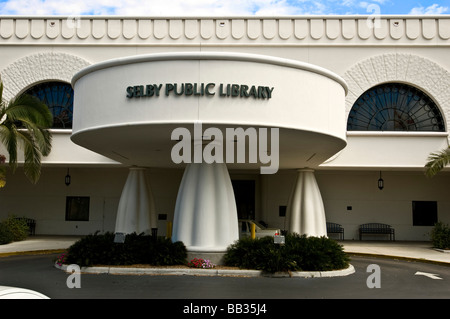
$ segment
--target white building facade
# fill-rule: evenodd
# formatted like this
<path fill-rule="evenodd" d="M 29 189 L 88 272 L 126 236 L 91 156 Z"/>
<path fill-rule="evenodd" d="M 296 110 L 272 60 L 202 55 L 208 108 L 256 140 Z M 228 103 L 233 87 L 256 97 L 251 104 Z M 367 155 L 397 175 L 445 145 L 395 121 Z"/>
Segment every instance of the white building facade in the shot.
<path fill-rule="evenodd" d="M 322 235 L 325 221 L 342 224 L 346 240 L 358 239 L 358 225 L 372 222 L 390 224 L 395 230 L 397 240 L 429 240 L 429 232 L 436 221 L 450 223 L 450 175 L 445 170 L 433 178 L 425 178 L 424 166 L 430 153 L 447 148 L 450 113 L 450 18 L 446 16 L 382 16 L 377 18 L 348 16 L 195 18 L 107 17 L 4 17 L 0 18 L 0 75 L 4 85 L 4 98 L 10 99 L 25 91 L 46 99 L 55 117 L 52 154 L 43 159 L 41 180 L 35 185 L 28 182 L 20 169 L 14 174 L 8 174 L 6 186 L 0 190 L 0 219 L 11 214 L 36 219 L 36 234 L 80 235 L 110 231 L 131 232 L 143 215 L 151 216 L 144 223 L 165 236 L 168 222 L 173 223 L 173 236 L 198 250 L 209 249 L 205 242 L 218 241 L 210 250 L 220 248 L 236 239 L 237 218 L 264 221 L 270 227 Z M 208 173 L 188 173 L 188 165 L 175 163 L 169 154 L 178 140 L 170 139 L 174 129 L 195 123 L 222 129 L 229 127 L 279 127 L 279 166 L 275 173 L 261 174 L 260 165 L 231 164 Z M 192 195 L 188 193 L 202 183 L 202 176 L 213 176 L 222 195 L 212 198 L 211 187 Z M 198 96 L 176 95 L 182 84 L 196 84 Z M 242 98 L 253 86 L 269 88 L 256 98 Z M 301 229 L 306 220 L 319 224 L 317 232 Z M 215 211 L 212 222 L 201 214 L 202 209 Z M 186 196 L 192 196 L 190 213 L 186 212 L 187 204 L 180 204 Z M 126 195 L 130 178 L 139 190 Z M 233 98 L 232 83 L 240 84 L 237 95 Z M 158 97 L 154 88 L 146 88 L 151 84 L 161 90 Z M 65 185 L 65 176 L 70 174 L 70 185 Z M 183 175 L 196 175 L 185 182 Z M 377 188 L 381 177 L 385 187 Z M 217 220 L 226 213 L 228 220 Z M 207 208 L 198 207 L 196 199 Z M 175 82 L 179 87 L 166 88 Z M 145 232 L 149 227 L 134 229 Z"/>

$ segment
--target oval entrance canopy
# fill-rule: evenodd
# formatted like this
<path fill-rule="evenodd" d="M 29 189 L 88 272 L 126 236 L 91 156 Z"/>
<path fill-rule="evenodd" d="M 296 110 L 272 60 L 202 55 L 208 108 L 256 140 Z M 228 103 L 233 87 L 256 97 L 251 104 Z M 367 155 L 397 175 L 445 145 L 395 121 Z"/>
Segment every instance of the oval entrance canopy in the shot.
<path fill-rule="evenodd" d="M 147 167 L 175 167 L 186 162 L 190 156 L 194 162 L 196 148 L 188 149 L 188 141 L 200 141 L 204 151 L 215 159 L 222 155 L 229 168 L 258 168 L 269 165 L 278 158 L 278 168 L 316 167 L 345 147 L 346 141 L 345 97 L 347 89 L 344 80 L 326 69 L 292 60 L 258 55 L 226 52 L 190 52 L 141 55 L 110 60 L 87 67 L 75 75 L 72 81 L 74 89 L 74 113 L 72 142 L 124 164 Z"/>

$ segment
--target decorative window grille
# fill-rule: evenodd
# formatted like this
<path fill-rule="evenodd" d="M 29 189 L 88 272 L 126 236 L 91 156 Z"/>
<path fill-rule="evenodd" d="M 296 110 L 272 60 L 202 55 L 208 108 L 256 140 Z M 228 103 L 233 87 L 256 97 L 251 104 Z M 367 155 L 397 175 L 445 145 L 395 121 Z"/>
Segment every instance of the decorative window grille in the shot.
<path fill-rule="evenodd" d="M 445 131 L 445 126 L 443 117 L 438 107 L 429 96 L 420 90 L 409 85 L 398 83 L 386 83 L 371 88 L 362 94 L 353 105 L 348 118 L 347 127 L 347 131 L 426 131 L 441 132 Z"/>
<path fill-rule="evenodd" d="M 59 82 L 46 82 L 34 86 L 26 91 L 25 93 L 35 96 L 47 105 L 53 116 L 53 124 L 52 128 L 65 129 L 72 129 L 73 111 L 73 90 L 70 84 Z"/>

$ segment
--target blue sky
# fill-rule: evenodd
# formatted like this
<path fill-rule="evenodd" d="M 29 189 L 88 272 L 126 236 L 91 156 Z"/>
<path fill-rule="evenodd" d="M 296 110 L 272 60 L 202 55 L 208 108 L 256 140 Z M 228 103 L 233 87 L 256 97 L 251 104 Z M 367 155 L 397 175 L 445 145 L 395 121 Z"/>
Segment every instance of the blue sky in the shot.
<path fill-rule="evenodd" d="M 0 15 L 112 15 L 135 16 L 228 16 L 248 15 L 269 16 L 296 15 L 324 15 L 337 14 L 341 15 L 398 14 L 412 14 L 416 15 L 429 14 L 450 14 L 450 0 L 420 0 L 404 1 L 382 0 L 368 0 L 364 1 L 356 0 L 119 0 L 75 0 L 71 1 L 51 0 L 0 0 Z"/>

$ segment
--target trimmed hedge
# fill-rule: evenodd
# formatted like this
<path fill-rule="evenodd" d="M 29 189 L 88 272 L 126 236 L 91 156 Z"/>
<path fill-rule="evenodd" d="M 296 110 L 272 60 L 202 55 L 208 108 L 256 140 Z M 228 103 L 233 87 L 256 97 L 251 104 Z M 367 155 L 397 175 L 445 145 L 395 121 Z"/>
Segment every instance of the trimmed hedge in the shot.
<path fill-rule="evenodd" d="M 256 269 L 271 273 L 282 271 L 325 271 L 343 269 L 349 267 L 349 257 L 343 250 L 342 245 L 339 245 L 335 240 L 324 237 L 306 237 L 305 235 L 289 234 L 285 237 L 285 245 L 274 244 L 273 237 L 266 237 L 258 239 L 244 238 L 238 241 L 229 247 L 224 257 L 225 265 L 248 269 Z"/>
<path fill-rule="evenodd" d="M 443 222 L 437 222 L 431 232 L 431 239 L 432 243 L 435 248 L 444 249 L 450 249 L 450 228 L 448 225 L 441 223 Z"/>
<path fill-rule="evenodd" d="M 172 243 L 170 239 L 166 239 L 162 237 L 157 237 L 156 240 L 150 235 L 137 234 L 135 233 L 127 235 L 124 243 L 114 243 L 115 234 L 110 232 L 100 235 L 96 233 L 87 236 L 77 241 L 68 249 L 66 263 L 71 264 L 76 264 L 80 266 L 105 265 L 130 265 L 134 264 L 167 265 L 177 265 L 186 263 L 187 252 L 183 243 L 179 242 Z"/>
<path fill-rule="evenodd" d="M 29 228 L 26 223 L 26 221 L 20 219 L 16 219 L 15 216 L 11 216 L 6 219 L 0 222 L 0 244 L 6 244 L 10 243 L 14 241 L 21 241 L 27 238 L 29 232 Z"/>
<path fill-rule="evenodd" d="M 322 271 L 343 269 L 349 266 L 349 258 L 341 246 L 335 240 L 324 237 L 308 237 L 295 234 L 287 234 L 284 245 L 274 244 L 273 237 L 266 237 L 258 239 L 244 238 L 229 246 L 224 257 L 224 265 L 248 269 L 256 269 L 272 273 L 280 271 Z M 167 265 L 186 265 L 187 249 L 182 242 L 172 243 L 170 239 L 159 237 L 155 240 L 152 236 L 134 233 L 127 235 L 123 244 L 114 243 L 115 234 L 109 232 L 101 235 L 94 234 L 84 237 L 69 247 L 65 263 L 70 264 L 76 264 L 80 266 L 105 265 L 120 265 L 147 264 L 156 266 Z"/>

